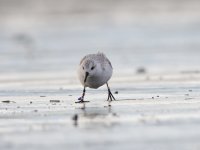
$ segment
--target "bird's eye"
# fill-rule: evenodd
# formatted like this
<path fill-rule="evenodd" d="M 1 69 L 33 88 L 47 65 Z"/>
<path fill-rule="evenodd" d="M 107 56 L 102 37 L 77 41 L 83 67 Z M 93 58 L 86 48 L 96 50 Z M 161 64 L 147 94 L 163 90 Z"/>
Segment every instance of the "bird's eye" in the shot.
<path fill-rule="evenodd" d="M 95 67 L 94 66 L 90 69 L 93 70 Z"/>
<path fill-rule="evenodd" d="M 82 67 L 83 69 L 84 71 L 84 67 Z"/>

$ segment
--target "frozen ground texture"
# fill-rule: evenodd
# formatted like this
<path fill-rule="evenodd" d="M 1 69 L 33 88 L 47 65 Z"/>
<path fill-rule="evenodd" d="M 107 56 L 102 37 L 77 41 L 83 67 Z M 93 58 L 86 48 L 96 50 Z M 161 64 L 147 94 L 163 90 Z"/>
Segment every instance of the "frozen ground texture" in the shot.
<path fill-rule="evenodd" d="M 166 150 L 170 149 L 195 150 L 200 150 L 200 70 L 199 66 L 200 62 L 200 2 L 196 0 L 167 0 L 138 1 L 122 0 L 101 0 L 86 1 L 76 0 L 47 0 L 0 0 L 0 133 L 0 150 L 9 150 L 80 149 L 109 149 Z M 82 89 L 76 77 L 76 69 L 80 59 L 83 55 L 100 50 L 107 54 L 113 64 L 114 70 L 114 75 L 110 83 L 113 92 L 119 91 L 114 95 L 118 101 L 111 102 L 111 107 L 108 107 L 106 87 L 95 90 L 87 90 L 86 98 L 91 102 L 84 105 L 74 103 L 81 94 Z"/>

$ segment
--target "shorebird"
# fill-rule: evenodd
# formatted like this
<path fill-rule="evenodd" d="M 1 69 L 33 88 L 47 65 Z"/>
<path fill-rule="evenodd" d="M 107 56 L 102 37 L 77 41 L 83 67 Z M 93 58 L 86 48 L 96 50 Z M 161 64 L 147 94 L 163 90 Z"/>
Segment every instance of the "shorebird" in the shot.
<path fill-rule="evenodd" d="M 107 101 L 110 101 L 115 100 L 115 99 L 112 93 L 108 84 L 108 80 L 111 78 L 113 70 L 111 63 L 107 57 L 102 53 L 98 52 L 97 54 L 89 54 L 84 57 L 80 62 L 78 70 L 78 76 L 80 81 L 84 88 L 83 87 L 83 92 L 81 97 L 78 99 L 79 101 L 75 103 L 77 103 L 90 102 L 88 101 L 84 101 L 84 97 L 86 92 L 86 87 L 96 89 L 105 84 L 107 85 L 108 92 L 108 96 Z"/>

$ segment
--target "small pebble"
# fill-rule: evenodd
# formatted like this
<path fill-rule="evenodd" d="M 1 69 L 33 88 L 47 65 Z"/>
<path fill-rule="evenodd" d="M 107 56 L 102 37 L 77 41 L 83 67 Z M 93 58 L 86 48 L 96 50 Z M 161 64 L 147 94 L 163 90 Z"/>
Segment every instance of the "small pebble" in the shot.
<path fill-rule="evenodd" d="M 143 74 L 146 73 L 146 69 L 143 67 L 139 67 L 136 72 L 139 74 Z"/>
<path fill-rule="evenodd" d="M 51 103 L 59 103 L 61 101 L 59 100 L 50 100 Z"/>
<path fill-rule="evenodd" d="M 17 103 L 15 101 L 5 100 L 3 101 L 1 102 L 3 103 Z"/>
<path fill-rule="evenodd" d="M 8 100 L 5 100 L 1 102 L 5 103 L 10 103 L 12 101 Z"/>

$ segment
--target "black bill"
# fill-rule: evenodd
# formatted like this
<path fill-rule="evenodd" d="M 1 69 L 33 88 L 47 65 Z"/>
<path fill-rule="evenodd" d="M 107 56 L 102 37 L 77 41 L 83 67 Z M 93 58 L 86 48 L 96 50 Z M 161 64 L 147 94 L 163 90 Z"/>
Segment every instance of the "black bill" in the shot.
<path fill-rule="evenodd" d="M 87 71 L 85 74 L 85 78 L 84 81 L 85 83 L 89 74 Z"/>

